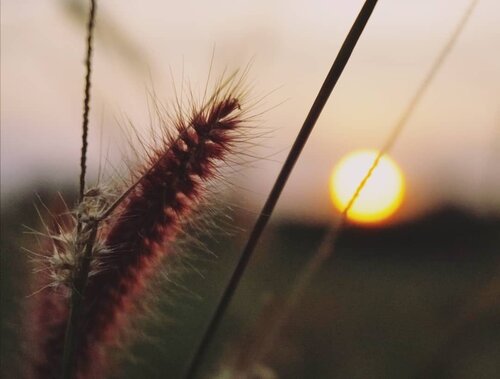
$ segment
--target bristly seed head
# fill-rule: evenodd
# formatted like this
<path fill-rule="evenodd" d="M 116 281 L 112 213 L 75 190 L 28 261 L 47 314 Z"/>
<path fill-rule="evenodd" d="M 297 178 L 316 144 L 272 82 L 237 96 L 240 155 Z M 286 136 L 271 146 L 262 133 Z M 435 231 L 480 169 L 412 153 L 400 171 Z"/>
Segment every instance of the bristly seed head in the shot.
<path fill-rule="evenodd" d="M 94 221 L 99 218 L 107 208 L 111 205 L 111 201 L 116 198 L 116 194 L 112 192 L 109 188 L 103 187 L 93 187 L 85 192 L 82 202 L 78 206 L 76 213 L 76 218 L 84 222 Z"/>
<path fill-rule="evenodd" d="M 83 302 L 82 323 L 77 331 L 79 344 L 77 348 L 76 377 L 80 379 L 100 377 L 108 361 L 104 355 L 104 347 L 119 343 L 124 324 L 137 307 L 139 296 L 161 259 L 172 252 L 171 245 L 185 221 L 203 198 L 207 182 L 219 176 L 220 163 L 225 161 L 239 140 L 245 122 L 241 108 L 241 81 L 227 82 L 220 87 L 208 101 L 196 110 L 194 106 L 189 117 L 184 111 L 179 111 L 177 118 L 172 120 L 176 133 L 172 133 L 168 125 L 162 125 L 163 137 L 155 150 L 147 152 L 148 162 L 132 176 L 138 178 L 137 182 L 125 192 L 126 196 L 111 218 L 101 225 L 92 256 L 92 272 L 88 279 Z M 109 193 L 99 188 L 93 188 L 85 194 L 84 199 L 75 212 L 71 227 L 51 236 L 52 252 L 49 261 L 54 282 L 62 287 L 70 288 L 74 273 L 78 268 L 82 242 L 87 240 L 83 232 L 89 229 L 81 227 L 99 220 L 111 203 Z M 65 322 L 52 326 L 52 333 L 41 342 L 40 350 L 47 349 L 51 351 L 38 367 L 38 372 L 57 372 L 60 365 Z"/>
<path fill-rule="evenodd" d="M 52 280 L 48 285 L 52 287 L 70 289 L 74 278 L 74 274 L 77 270 L 77 266 L 81 257 L 84 242 L 88 237 L 89 232 L 88 228 L 82 227 L 78 231 L 78 219 L 83 227 L 88 223 L 96 221 L 109 205 L 112 199 L 112 195 L 109 190 L 97 187 L 86 191 L 83 201 L 78 206 L 71 218 L 67 219 L 62 223 L 54 221 L 54 230 L 47 230 L 45 234 L 49 243 L 45 245 L 48 250 L 42 253 L 46 260 L 46 265 L 49 271 L 49 275 Z M 101 254 L 105 254 L 107 250 L 102 240 L 98 238 L 93 246 L 92 257 L 97 257 Z M 97 260 L 93 259 L 91 263 L 91 276 L 99 269 Z"/>
<path fill-rule="evenodd" d="M 74 212 L 65 211 L 53 218 L 48 225 L 42 220 L 46 231 L 36 234 L 42 237 L 40 251 L 35 254 L 37 288 L 32 296 L 32 307 L 29 318 L 29 328 L 34 345 L 30 348 L 31 360 L 27 368 L 29 377 L 42 379 L 59 377 L 61 365 L 62 349 L 69 311 L 68 305 L 70 296 L 74 285 L 75 276 L 81 265 L 84 241 L 88 240 L 89 236 L 88 223 L 94 222 L 108 205 L 112 199 L 110 191 L 96 188 L 89 191 L 82 202 Z M 92 258 L 90 264 L 89 278 L 101 270 L 97 257 L 103 254 L 107 254 L 107 247 L 102 243 L 102 232 L 92 246 Z M 77 227 L 80 221 L 81 228 Z"/>

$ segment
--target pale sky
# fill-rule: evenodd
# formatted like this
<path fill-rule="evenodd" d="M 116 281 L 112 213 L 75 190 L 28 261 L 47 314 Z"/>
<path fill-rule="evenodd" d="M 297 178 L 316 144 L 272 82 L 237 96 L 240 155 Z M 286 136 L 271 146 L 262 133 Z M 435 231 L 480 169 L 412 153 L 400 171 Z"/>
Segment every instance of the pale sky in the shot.
<path fill-rule="evenodd" d="M 100 146 L 109 146 L 111 165 L 120 166 L 121 135 L 128 117 L 141 132 L 149 127 L 148 92 L 153 87 L 160 100 L 167 102 L 174 97 L 172 80 L 180 87 L 182 72 L 195 93 L 202 93 L 208 73 L 212 51 L 215 45 L 215 72 L 243 67 L 252 59 L 249 80 L 254 98 L 265 96 L 259 111 L 273 108 L 260 116 L 257 127 L 272 131 L 256 153 L 269 158 L 252 162 L 255 167 L 232 179 L 243 189 L 241 195 L 250 211 L 259 209 L 286 155 L 347 32 L 363 2 L 351 0 L 209 1 L 108 1 L 98 1 L 97 34 L 93 77 L 90 149 L 90 165 L 93 172 L 97 170 Z M 327 217 L 333 213 L 328 194 L 328 176 L 335 163 L 352 149 L 380 147 L 468 5 L 470 0 L 380 0 L 366 28 L 292 175 L 277 209 L 279 214 L 313 218 Z M 407 178 L 408 196 L 399 217 L 404 218 L 421 212 L 441 202 L 457 202 L 481 211 L 500 210 L 500 1 L 484 0 L 479 3 L 457 43 L 391 152 L 391 156 L 399 163 Z M 1 11 L 1 174 L 2 197 L 6 199 L 21 186 L 29 186 L 38 180 L 60 182 L 65 177 L 77 180 L 78 170 L 83 82 L 84 32 L 81 19 L 72 1 L 26 1 L 4 0 Z"/>

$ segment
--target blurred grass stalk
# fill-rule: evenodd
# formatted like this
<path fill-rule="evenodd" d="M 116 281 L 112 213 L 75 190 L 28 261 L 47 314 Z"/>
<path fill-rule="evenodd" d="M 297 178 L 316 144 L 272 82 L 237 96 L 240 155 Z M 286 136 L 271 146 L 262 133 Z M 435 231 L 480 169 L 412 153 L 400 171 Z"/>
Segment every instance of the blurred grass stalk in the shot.
<path fill-rule="evenodd" d="M 320 115 L 347 63 L 377 3 L 377 0 L 366 0 L 351 28 L 320 90 L 287 157 L 267 199 L 252 230 L 238 262 L 214 312 L 214 313 L 186 370 L 185 379 L 192 379 L 196 377 L 208 349 L 236 290 L 263 231 L 267 224 L 290 175 Z"/>
<path fill-rule="evenodd" d="M 439 71 L 443 65 L 465 27 L 479 0 L 472 0 L 450 36 L 436 58 L 431 67 L 405 109 L 385 143 L 379 151 L 371 166 L 356 189 L 342 213 L 337 226 L 330 227 L 322 240 L 318 249 L 309 260 L 304 268 L 299 274 L 291 290 L 282 307 L 267 317 L 266 322 L 270 324 L 265 328 L 267 333 L 259 333 L 259 336 L 254 336 L 253 346 L 258 346 L 251 351 L 253 355 L 245 360 L 247 367 L 237 367 L 238 373 L 244 379 L 250 376 L 254 368 L 261 364 L 264 357 L 269 353 L 289 319 L 300 302 L 314 277 L 328 259 L 334 254 L 337 240 L 348 220 L 348 213 L 355 203 L 361 192 L 379 163 L 380 159 L 393 147 L 404 128 Z"/>

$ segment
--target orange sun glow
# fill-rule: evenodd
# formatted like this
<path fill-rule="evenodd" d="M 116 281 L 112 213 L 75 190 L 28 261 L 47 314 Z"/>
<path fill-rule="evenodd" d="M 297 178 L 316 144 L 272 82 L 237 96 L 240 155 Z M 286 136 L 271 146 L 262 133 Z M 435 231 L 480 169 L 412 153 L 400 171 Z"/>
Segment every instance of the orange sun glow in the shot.
<path fill-rule="evenodd" d="M 384 154 L 347 214 L 348 219 L 361 223 L 375 223 L 385 220 L 394 214 L 403 201 L 405 187 L 404 178 L 401 170 L 393 160 Z M 337 164 L 332 173 L 330 181 L 330 192 L 332 201 L 335 207 L 341 212 L 345 209 L 360 183 L 373 163 L 378 153 L 376 150 L 362 150 L 350 153 Z"/>

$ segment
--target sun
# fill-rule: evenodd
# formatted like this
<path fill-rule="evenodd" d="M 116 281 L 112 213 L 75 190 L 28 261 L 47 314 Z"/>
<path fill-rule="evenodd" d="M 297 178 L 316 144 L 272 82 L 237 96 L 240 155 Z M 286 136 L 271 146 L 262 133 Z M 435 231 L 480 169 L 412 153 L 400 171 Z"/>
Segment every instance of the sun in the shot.
<path fill-rule="evenodd" d="M 376 223 L 387 219 L 397 211 L 403 201 L 405 189 L 405 181 L 401 170 L 393 160 L 384 154 L 347 214 L 348 219 L 361 223 Z M 341 212 L 345 209 L 360 183 L 370 168 L 378 154 L 377 150 L 359 150 L 346 155 L 335 167 L 330 178 L 330 192 L 332 201 L 335 207 Z"/>

